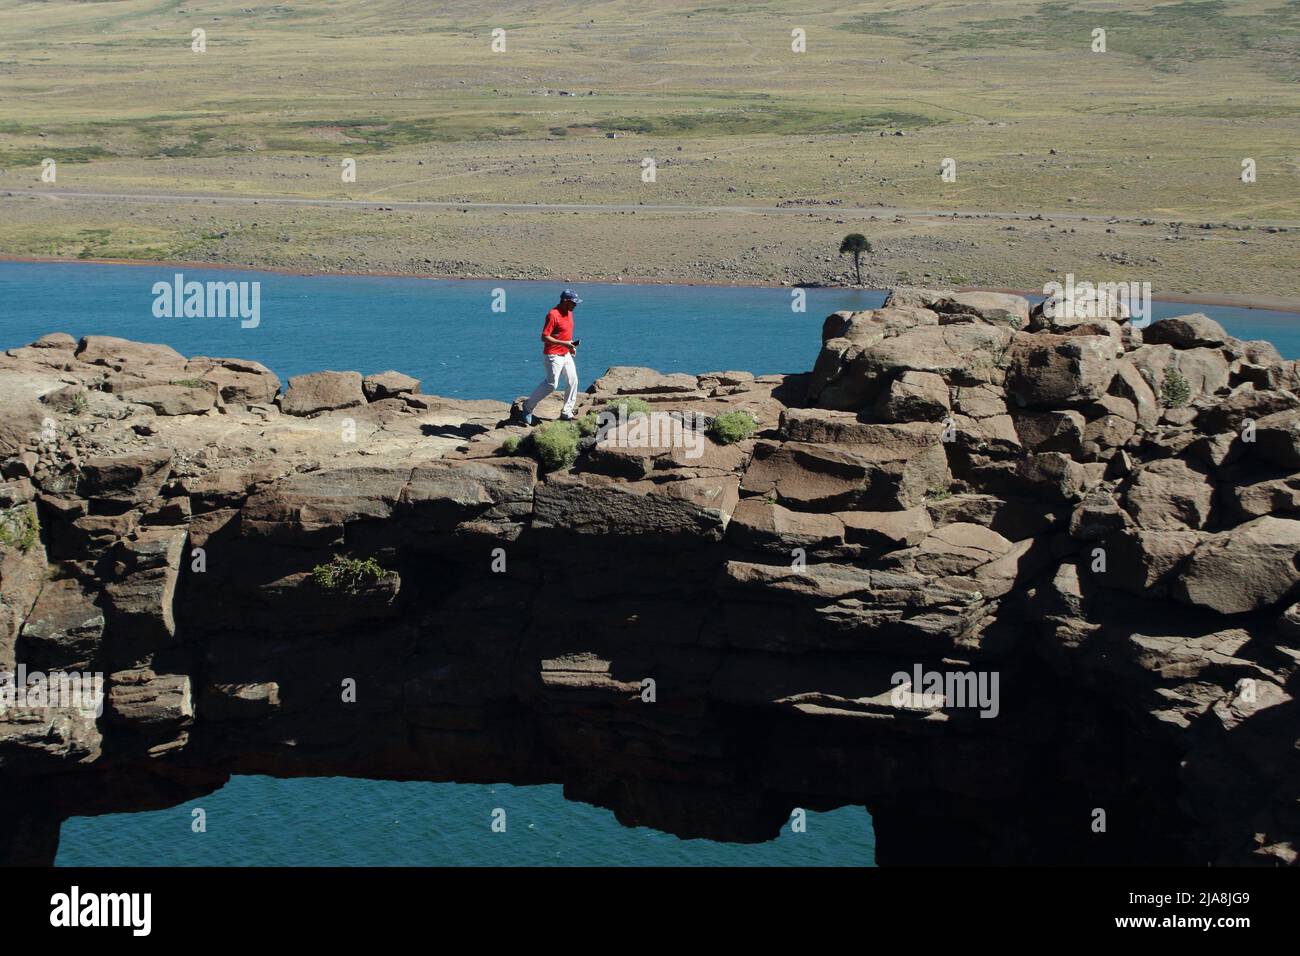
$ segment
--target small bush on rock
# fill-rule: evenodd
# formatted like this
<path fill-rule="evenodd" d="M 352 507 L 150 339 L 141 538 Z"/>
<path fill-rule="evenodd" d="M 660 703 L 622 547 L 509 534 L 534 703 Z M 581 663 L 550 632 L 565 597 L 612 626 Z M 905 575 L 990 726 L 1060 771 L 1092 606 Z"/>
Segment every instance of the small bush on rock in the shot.
<path fill-rule="evenodd" d="M 732 444 L 749 438 L 753 433 L 757 424 L 752 415 L 744 411 L 734 411 L 721 414 L 712 420 L 707 429 L 707 434 L 716 442 L 723 445 Z"/>
<path fill-rule="evenodd" d="M 35 509 L 28 505 L 19 505 L 0 512 L 0 544 L 13 548 L 25 553 L 35 545 L 39 535 L 39 522 Z"/>
<path fill-rule="evenodd" d="M 336 554 L 328 563 L 315 566 L 312 571 L 312 577 L 316 584 L 326 590 L 357 594 L 367 582 L 376 582 L 382 580 L 387 573 L 374 557 L 360 559 Z"/>
<path fill-rule="evenodd" d="M 1185 406 L 1191 398 L 1191 388 L 1189 382 L 1177 369 L 1170 367 L 1165 369 L 1161 387 L 1161 396 L 1164 403 L 1167 407 L 1174 408 Z"/>
<path fill-rule="evenodd" d="M 532 446 L 544 470 L 548 472 L 568 468 L 573 465 L 577 457 L 580 432 L 578 423 L 573 421 L 551 421 L 541 426 L 532 433 Z"/>
<path fill-rule="evenodd" d="M 513 456 L 518 454 L 521 442 L 520 436 L 514 435 L 510 435 L 503 440 L 500 446 L 500 453 L 507 456 Z"/>

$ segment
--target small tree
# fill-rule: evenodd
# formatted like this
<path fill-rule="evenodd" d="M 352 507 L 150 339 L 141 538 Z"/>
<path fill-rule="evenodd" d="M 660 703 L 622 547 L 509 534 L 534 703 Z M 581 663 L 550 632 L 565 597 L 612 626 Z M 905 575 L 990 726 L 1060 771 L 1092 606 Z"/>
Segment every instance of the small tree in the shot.
<path fill-rule="evenodd" d="M 840 245 L 839 250 L 839 255 L 852 254 L 858 285 L 862 285 L 862 279 L 860 265 L 860 258 L 863 253 L 869 254 L 873 252 L 873 247 L 863 234 L 853 233 L 845 236 Z"/>

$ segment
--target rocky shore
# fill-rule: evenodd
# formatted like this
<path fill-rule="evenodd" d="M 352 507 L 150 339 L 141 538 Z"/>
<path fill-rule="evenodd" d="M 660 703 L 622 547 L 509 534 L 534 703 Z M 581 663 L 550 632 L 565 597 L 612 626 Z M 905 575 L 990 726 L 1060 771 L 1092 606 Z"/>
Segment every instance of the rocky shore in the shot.
<path fill-rule="evenodd" d="M 812 373 L 757 377 L 736 370 L 689 375 L 616 367 L 594 382 L 578 413 L 632 400 L 678 424 L 656 442 L 628 441 L 633 419 L 580 440 L 574 465 L 544 472 L 504 403 L 427 397 L 407 375 L 325 371 L 283 382 L 255 360 L 184 357 L 166 346 L 54 333 L 0 357 L 0 672 L 103 674 L 102 714 L 60 703 L 0 710 L 0 862 L 50 863 L 67 816 L 167 807 L 216 790 L 234 773 L 563 784 L 567 796 L 612 808 L 621 821 L 694 837 L 749 841 L 772 838 L 793 811 L 862 803 L 873 815 L 880 862 L 1295 864 L 1300 830 L 1296 674 L 1300 653 L 1300 366 L 1195 314 L 1135 329 L 1110 302 L 1083 319 L 1049 318 L 1012 295 L 901 288 L 879 310 L 828 316 Z M 710 423 L 738 411 L 758 423 L 751 438 L 721 439 Z M 943 694 L 899 693 L 898 673 L 947 676 Z M 970 706 L 960 688 L 996 686 L 996 708 Z"/>

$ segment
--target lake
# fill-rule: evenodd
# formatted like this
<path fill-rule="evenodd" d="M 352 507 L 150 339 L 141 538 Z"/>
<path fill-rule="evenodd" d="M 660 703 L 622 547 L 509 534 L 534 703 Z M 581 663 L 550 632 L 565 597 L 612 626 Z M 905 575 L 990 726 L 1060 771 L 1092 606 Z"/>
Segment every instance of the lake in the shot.
<path fill-rule="evenodd" d="M 24 344 L 45 333 L 103 334 L 171 345 L 184 354 L 258 359 L 283 377 L 326 368 L 371 373 L 393 368 L 419 378 L 425 393 L 508 400 L 529 392 L 540 376 L 538 334 L 545 311 L 557 301 L 562 283 L 297 275 L 245 271 L 65 263 L 0 263 L 0 349 Z M 807 830 L 753 846 L 677 838 L 645 828 L 624 828 L 608 811 L 564 800 L 559 785 L 520 787 L 374 781 L 333 778 L 286 780 L 241 776 L 217 793 L 168 810 L 69 820 L 64 826 L 58 865 L 837 865 L 874 865 L 874 835 L 863 807 L 807 815 Z M 577 309 L 578 365 L 583 388 L 611 365 L 644 365 L 667 371 L 747 370 L 757 374 L 808 371 L 818 351 L 822 319 L 833 310 L 877 308 L 884 293 L 841 289 L 802 289 L 804 311 L 796 311 L 793 289 L 613 284 L 572 284 L 585 301 Z M 260 316 L 256 328 L 242 328 L 238 318 L 155 318 L 154 283 L 171 283 L 177 270 L 194 280 L 260 281 Z M 1155 318 L 1202 310 L 1240 338 L 1269 338 L 1287 358 L 1300 357 L 1300 316 L 1288 313 L 1154 303 Z M 499 806 L 508 812 L 506 833 L 490 831 L 491 811 Z M 207 832 L 191 832 L 191 811 L 199 806 L 206 812 Z"/>

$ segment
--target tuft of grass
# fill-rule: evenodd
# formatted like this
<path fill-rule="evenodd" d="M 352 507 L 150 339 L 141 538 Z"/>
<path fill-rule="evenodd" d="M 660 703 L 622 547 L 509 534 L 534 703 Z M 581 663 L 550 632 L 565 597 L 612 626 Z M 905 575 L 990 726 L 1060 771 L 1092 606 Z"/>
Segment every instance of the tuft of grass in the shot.
<path fill-rule="evenodd" d="M 40 528 L 39 521 L 35 508 L 29 505 L 17 505 L 0 512 L 0 545 L 16 549 L 25 554 L 37 543 Z"/>
<path fill-rule="evenodd" d="M 734 411 L 724 413 L 714 418 L 708 426 L 707 433 L 716 443 L 723 445 L 729 445 L 749 438 L 753 433 L 757 425 L 752 415 L 744 411 Z"/>
<path fill-rule="evenodd" d="M 312 578 L 317 585 L 326 590 L 351 594 L 357 594 L 367 582 L 378 582 L 388 574 L 373 556 L 362 559 L 340 555 L 336 555 L 327 563 L 315 566 L 312 570 Z"/>
<path fill-rule="evenodd" d="M 82 392 L 76 392 L 69 401 L 69 412 L 74 415 L 79 415 L 83 414 L 87 411 L 89 403 L 86 393 Z"/>
<path fill-rule="evenodd" d="M 589 411 L 582 416 L 577 422 L 580 435 L 584 437 L 595 435 L 598 431 L 600 426 L 599 415 L 593 411 Z"/>
<path fill-rule="evenodd" d="M 931 501 L 940 501 L 953 497 L 952 489 L 946 488 L 933 488 L 926 491 L 925 498 Z"/>
<path fill-rule="evenodd" d="M 1186 378 L 1175 368 L 1171 366 L 1165 369 L 1161 387 L 1161 397 L 1166 407 L 1175 408 L 1186 406 L 1191 397 L 1191 387 Z"/>
<path fill-rule="evenodd" d="M 532 433 L 532 446 L 544 470 L 548 472 L 569 468 L 576 462 L 578 441 L 580 436 L 579 426 L 575 421 L 557 421 L 547 422 Z"/>
<path fill-rule="evenodd" d="M 521 442 L 520 436 L 514 435 L 510 435 L 503 440 L 500 446 L 499 450 L 502 455 L 511 456 L 518 454 Z"/>

